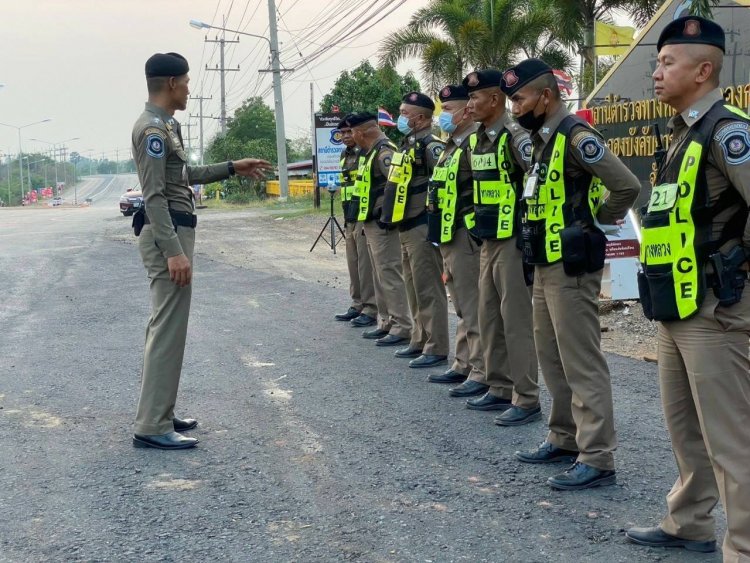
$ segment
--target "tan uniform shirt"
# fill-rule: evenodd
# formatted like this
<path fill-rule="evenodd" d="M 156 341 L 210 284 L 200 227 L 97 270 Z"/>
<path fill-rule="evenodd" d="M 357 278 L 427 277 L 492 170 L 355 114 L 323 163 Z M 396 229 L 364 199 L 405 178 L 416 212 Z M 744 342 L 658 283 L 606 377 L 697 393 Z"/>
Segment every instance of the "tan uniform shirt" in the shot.
<path fill-rule="evenodd" d="M 147 102 L 144 111 L 135 123 L 132 133 L 132 151 L 140 182 L 146 211 L 157 245 L 167 257 L 177 256 L 183 252 L 169 213 L 169 209 L 190 213 L 194 210 L 192 183 L 208 183 L 229 177 L 227 162 L 204 166 L 189 166 L 188 157 L 183 148 L 180 124 L 164 110 Z"/>
<path fill-rule="evenodd" d="M 738 119 L 726 119 L 720 121 L 715 128 L 706 159 L 705 168 L 710 203 L 716 202 L 723 192 L 733 187 L 738 191 L 745 202 L 746 206 L 750 206 L 750 134 L 748 122 Z M 706 95 L 680 114 L 671 118 L 668 124 L 673 136 L 664 164 L 669 163 L 675 153 L 682 145 L 690 128 L 717 102 L 724 99 L 721 90 L 717 88 Z M 733 206 L 717 214 L 713 221 L 712 234 L 718 238 L 725 224 L 738 210 L 738 206 Z M 742 242 L 745 247 L 750 247 L 750 218 L 745 226 Z"/>
<path fill-rule="evenodd" d="M 612 153 L 599 135 L 585 126 L 578 124 L 571 129 L 564 165 L 565 175 L 576 177 L 587 173 L 601 179 L 608 191 L 608 197 L 598 212 L 597 219 L 601 224 L 613 224 L 618 220 L 623 219 L 635 201 L 640 190 L 640 183 L 635 175 L 627 168 L 623 162 Z M 532 137 L 534 148 L 534 162 L 540 161 L 546 145 L 553 139 L 560 124 L 570 113 L 562 104 L 556 112 L 548 116 L 543 126 Z"/>
<path fill-rule="evenodd" d="M 525 172 L 530 168 L 532 149 L 532 144 L 528 133 L 512 118 L 508 112 L 504 112 L 499 118 L 488 126 L 481 124 L 477 130 L 477 141 L 476 148 L 481 150 L 487 152 L 493 147 L 503 130 L 507 129 L 511 137 L 510 144 L 512 157 L 516 164 Z"/>

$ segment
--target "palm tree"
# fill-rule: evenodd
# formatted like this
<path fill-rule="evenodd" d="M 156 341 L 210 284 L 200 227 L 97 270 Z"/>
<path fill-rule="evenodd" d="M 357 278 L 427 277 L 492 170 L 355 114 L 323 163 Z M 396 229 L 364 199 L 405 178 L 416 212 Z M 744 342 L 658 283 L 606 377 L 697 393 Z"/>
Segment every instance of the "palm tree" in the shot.
<path fill-rule="evenodd" d="M 719 4 L 719 0 L 692 0 L 690 8 L 690 14 L 710 19 L 712 18 L 712 6 L 716 6 Z"/>

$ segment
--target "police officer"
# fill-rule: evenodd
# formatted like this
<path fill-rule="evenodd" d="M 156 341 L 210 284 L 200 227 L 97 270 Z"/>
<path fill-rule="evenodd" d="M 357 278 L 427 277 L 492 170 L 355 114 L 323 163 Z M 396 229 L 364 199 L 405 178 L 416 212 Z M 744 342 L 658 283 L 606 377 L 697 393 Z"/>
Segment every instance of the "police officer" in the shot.
<path fill-rule="evenodd" d="M 485 381 L 469 381 L 450 391 L 455 397 L 484 392 L 483 396 L 467 401 L 469 409 L 505 411 L 495 420 L 499 424 L 518 426 L 540 418 L 538 371 L 532 328 L 532 310 L 529 277 L 525 271 L 518 239 L 518 219 L 522 179 L 531 158 L 531 142 L 527 133 L 514 122 L 506 111 L 506 98 L 500 88 L 501 73 L 493 68 L 469 73 L 463 81 L 471 97 L 468 107 L 473 119 L 482 123 L 477 132 L 470 140 L 471 162 L 473 176 L 475 212 L 467 218 L 473 230 L 483 241 L 480 260 L 479 299 L 479 322 L 486 372 Z"/>
<path fill-rule="evenodd" d="M 461 383 L 469 377 L 478 381 L 484 381 L 484 365 L 479 334 L 478 311 L 479 247 L 469 234 L 464 222 L 465 216 L 473 211 L 473 193 L 471 168 L 468 152 L 469 137 L 476 131 L 477 126 L 470 117 L 466 107 L 469 97 L 467 90 L 461 85 L 447 85 L 438 92 L 442 110 L 439 119 L 439 126 L 449 137 L 433 172 L 428 190 L 428 239 L 439 247 L 443 260 L 443 268 L 452 301 L 458 320 L 456 330 L 455 355 L 452 366 L 445 373 L 429 375 L 428 381 L 436 383 Z"/>
<path fill-rule="evenodd" d="M 539 361 L 552 401 L 547 440 L 533 452 L 515 452 L 519 460 L 530 463 L 546 463 L 575 460 L 574 464 L 562 473 L 548 479 L 549 485 L 556 489 L 571 490 L 615 484 L 616 477 L 613 453 L 616 447 L 609 369 L 601 351 L 598 303 L 604 261 L 606 238 L 598 224 L 612 224 L 621 221 L 636 198 L 640 188 L 638 180 L 618 158 L 613 155 L 597 132 L 581 119 L 569 113 L 560 98 L 560 92 L 551 68 L 539 59 L 528 59 L 503 73 L 502 88 L 512 102 L 512 110 L 520 125 L 531 132 L 533 147 L 533 164 L 524 183 L 521 233 L 525 261 L 535 266 L 533 294 L 534 334 Z M 604 185 L 609 192 L 606 201 Z"/>
<path fill-rule="evenodd" d="M 363 332 L 363 338 L 374 339 L 377 346 L 395 346 L 405 341 L 411 333 L 412 322 L 409 313 L 401 262 L 401 249 L 397 231 L 381 221 L 384 189 L 392 157 L 397 148 L 378 127 L 376 116 L 366 111 L 352 116 L 349 120 L 354 141 L 359 146 L 362 159 L 355 191 L 358 202 L 358 221 L 362 223 L 373 267 L 373 276 L 378 314 L 378 323 L 376 327 Z"/>
<path fill-rule="evenodd" d="M 428 368 L 446 363 L 449 344 L 447 313 L 447 297 L 442 278 L 442 260 L 439 249 L 427 240 L 427 214 L 426 203 L 428 182 L 445 144 L 431 133 L 434 103 L 426 94 L 412 91 L 403 97 L 397 124 L 399 130 L 405 137 L 399 149 L 393 156 L 384 195 L 382 221 L 390 225 L 398 225 L 402 254 L 402 264 L 410 310 L 414 322 L 409 345 L 397 351 L 395 356 L 405 358 L 414 358 L 409 363 L 410 368 Z"/>
<path fill-rule="evenodd" d="M 198 442 L 177 432 L 195 428 L 197 420 L 175 418 L 174 410 L 183 358 L 191 296 L 192 263 L 196 221 L 191 183 L 211 183 L 236 174 L 258 178 L 272 166 L 264 160 L 247 159 L 204 166 L 190 166 L 183 145 L 180 125 L 173 117 L 174 111 L 186 109 L 189 92 L 188 62 L 177 53 L 158 53 L 148 59 L 145 66 L 149 98 L 144 111 L 134 124 L 132 135 L 132 150 L 144 198 L 145 216 L 137 214 L 135 224 L 139 219 L 146 221 L 139 236 L 139 250 L 150 281 L 152 311 L 147 325 L 141 388 L 135 423 L 134 446 L 164 449 L 180 449 L 194 447 Z"/>
<path fill-rule="evenodd" d="M 719 82 L 725 47 L 725 32 L 713 21 L 688 15 L 666 25 L 657 42 L 657 65 L 653 74 L 656 97 L 676 110 L 668 125 L 673 137 L 665 159 L 660 166 L 648 205 L 643 209 L 641 257 L 643 272 L 639 281 L 644 312 L 658 323 L 658 367 L 664 413 L 680 475 L 667 496 L 667 514 L 656 528 L 632 528 L 625 533 L 630 541 L 650 546 L 681 547 L 694 551 L 708 552 L 716 549 L 713 508 L 720 499 L 726 512 L 727 530 L 723 545 L 724 562 L 750 562 L 750 368 L 748 340 L 750 333 L 750 295 L 744 292 L 750 251 L 750 120 L 744 112 L 726 103 Z"/>
<path fill-rule="evenodd" d="M 354 193 L 360 158 L 360 152 L 353 140 L 350 119 L 355 114 L 349 114 L 340 121 L 337 127 L 341 135 L 344 146 L 340 158 L 341 175 L 340 180 L 340 191 L 345 223 L 344 231 L 345 235 L 347 264 L 350 278 L 350 294 L 352 301 L 346 313 L 334 315 L 337 320 L 350 322 L 354 327 L 367 327 L 376 323 L 377 309 L 376 310 L 372 266 L 363 229 L 363 224 L 358 221 L 358 198 Z"/>

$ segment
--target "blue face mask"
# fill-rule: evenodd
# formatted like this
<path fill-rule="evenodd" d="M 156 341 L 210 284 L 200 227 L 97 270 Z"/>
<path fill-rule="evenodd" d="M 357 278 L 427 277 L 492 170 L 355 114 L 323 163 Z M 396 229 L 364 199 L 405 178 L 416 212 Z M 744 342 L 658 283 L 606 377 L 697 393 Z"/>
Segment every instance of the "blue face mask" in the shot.
<path fill-rule="evenodd" d="M 457 129 L 457 124 L 454 124 L 452 120 L 454 115 L 444 110 L 439 116 L 438 120 L 439 126 L 443 131 L 449 134 L 453 133 Z"/>
<path fill-rule="evenodd" d="M 403 115 L 399 115 L 397 122 L 397 128 L 402 134 L 407 135 L 412 131 L 412 127 L 408 126 L 408 121 L 409 121 L 407 117 Z"/>

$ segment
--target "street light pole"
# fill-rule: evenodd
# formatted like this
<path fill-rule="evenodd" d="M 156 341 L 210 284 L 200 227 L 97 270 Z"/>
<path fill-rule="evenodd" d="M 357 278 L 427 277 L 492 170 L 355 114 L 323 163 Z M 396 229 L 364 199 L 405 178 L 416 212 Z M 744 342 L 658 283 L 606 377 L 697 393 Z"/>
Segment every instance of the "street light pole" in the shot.
<path fill-rule="evenodd" d="M 271 72 L 273 76 L 273 86 L 275 113 L 277 154 L 280 190 L 280 200 L 285 201 L 288 197 L 288 173 L 283 101 L 281 82 L 281 72 L 290 71 L 295 69 L 282 69 L 280 65 L 280 56 L 278 46 L 275 0 L 268 0 L 269 16 L 270 39 L 264 36 L 211 25 L 198 20 L 190 20 L 190 26 L 199 29 L 214 29 L 263 39 L 268 43 L 271 55 L 271 70 L 259 70 L 259 72 Z"/>
<path fill-rule="evenodd" d="M 21 144 L 22 137 L 21 136 L 21 130 L 28 127 L 39 124 L 48 122 L 52 120 L 51 118 L 46 118 L 46 119 L 20 126 L 11 125 L 11 124 L 0 123 L 0 125 L 16 129 L 18 133 L 19 151 L 19 163 L 20 175 L 21 195 L 23 196 L 24 183 L 23 176 L 23 167 L 22 158 L 23 156 Z"/>

